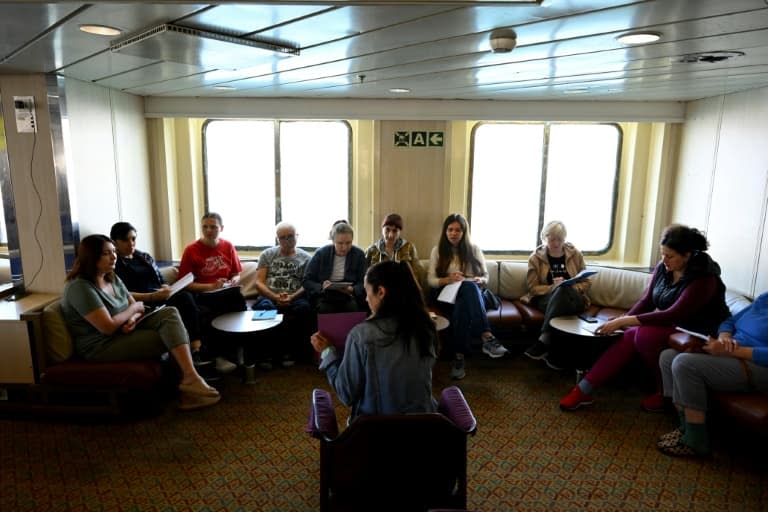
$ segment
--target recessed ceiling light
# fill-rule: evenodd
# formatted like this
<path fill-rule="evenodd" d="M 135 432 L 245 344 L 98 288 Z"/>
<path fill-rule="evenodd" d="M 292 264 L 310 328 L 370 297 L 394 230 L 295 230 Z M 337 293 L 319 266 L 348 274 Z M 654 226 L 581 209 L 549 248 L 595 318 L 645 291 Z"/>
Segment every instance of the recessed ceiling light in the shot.
<path fill-rule="evenodd" d="M 103 25 L 89 24 L 79 24 L 79 29 L 84 32 L 89 34 L 107 36 L 116 36 L 122 34 L 122 30 L 117 28 Z"/>
<path fill-rule="evenodd" d="M 219 90 L 234 90 L 235 88 L 235 87 L 228 85 L 216 85 L 212 88 Z"/>
<path fill-rule="evenodd" d="M 586 93 L 590 90 L 584 86 L 583 88 L 579 88 L 569 89 L 563 91 L 564 94 L 582 94 Z"/>
<path fill-rule="evenodd" d="M 661 37 L 661 33 L 657 32 L 641 31 L 643 32 L 632 32 L 620 35 L 616 38 L 619 43 L 629 45 L 646 44 L 658 41 Z"/>
<path fill-rule="evenodd" d="M 409 93 L 412 91 L 408 88 L 390 88 L 388 92 L 402 94 Z"/>

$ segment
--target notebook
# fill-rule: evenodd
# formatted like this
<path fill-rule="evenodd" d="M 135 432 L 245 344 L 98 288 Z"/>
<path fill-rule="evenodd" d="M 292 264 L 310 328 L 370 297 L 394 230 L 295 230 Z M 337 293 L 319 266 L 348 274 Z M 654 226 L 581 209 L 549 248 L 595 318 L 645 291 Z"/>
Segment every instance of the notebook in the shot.
<path fill-rule="evenodd" d="M 364 321 L 367 317 L 367 312 L 346 312 L 340 313 L 318 314 L 318 331 L 331 341 L 339 352 L 343 352 L 345 346 L 347 335 L 354 326 Z"/>

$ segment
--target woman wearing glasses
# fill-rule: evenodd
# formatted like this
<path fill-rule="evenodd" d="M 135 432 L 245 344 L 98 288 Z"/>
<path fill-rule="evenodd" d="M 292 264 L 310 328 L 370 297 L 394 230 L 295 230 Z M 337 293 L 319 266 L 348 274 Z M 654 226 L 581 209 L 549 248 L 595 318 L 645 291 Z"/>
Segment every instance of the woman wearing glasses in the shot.
<path fill-rule="evenodd" d="M 421 285 L 423 274 L 423 269 L 420 264 L 415 246 L 410 242 L 400 237 L 403 227 L 403 221 L 401 216 L 396 213 L 390 213 L 384 217 L 381 227 L 382 229 L 382 237 L 368 248 L 365 253 L 367 268 L 377 263 L 385 261 L 406 262 L 410 268 L 416 280 L 417 284 Z"/>
<path fill-rule="evenodd" d="M 544 359 L 550 368 L 558 370 L 562 367 L 550 354 L 552 329 L 549 323 L 552 317 L 582 313 L 589 305 L 587 294 L 592 281 L 585 279 L 568 286 L 560 286 L 564 281 L 575 276 L 586 268 L 585 262 L 581 252 L 572 244 L 565 241 L 567 233 L 565 226 L 561 221 L 551 221 L 542 228 L 541 237 L 542 244 L 531 254 L 528 263 L 527 282 L 529 293 L 520 300 L 545 313 L 544 319 L 539 339 L 524 352 L 526 356 L 535 360 Z"/>

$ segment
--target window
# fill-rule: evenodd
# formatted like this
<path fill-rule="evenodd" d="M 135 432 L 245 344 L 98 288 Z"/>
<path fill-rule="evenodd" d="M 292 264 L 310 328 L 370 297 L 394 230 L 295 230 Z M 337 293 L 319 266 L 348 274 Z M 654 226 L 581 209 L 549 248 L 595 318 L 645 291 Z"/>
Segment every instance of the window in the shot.
<path fill-rule="evenodd" d="M 525 123 L 484 123 L 476 126 L 473 136 L 470 212 L 472 239 L 486 252 L 531 252 L 540 242 L 539 234 L 544 224 L 552 220 L 562 220 L 567 227 L 569 240 L 585 253 L 604 253 L 611 247 L 617 194 L 621 133 L 618 126 L 611 124 Z"/>
<path fill-rule="evenodd" d="M 349 218 L 350 162 L 351 131 L 348 123 L 340 121 L 289 121 L 211 120 L 204 126 L 206 209 L 222 214 L 225 229 L 222 236 L 240 248 L 261 248 L 274 245 L 276 223 L 283 220 L 293 223 L 297 228 L 300 246 L 313 248 L 327 244 L 331 225 L 336 219 Z"/>

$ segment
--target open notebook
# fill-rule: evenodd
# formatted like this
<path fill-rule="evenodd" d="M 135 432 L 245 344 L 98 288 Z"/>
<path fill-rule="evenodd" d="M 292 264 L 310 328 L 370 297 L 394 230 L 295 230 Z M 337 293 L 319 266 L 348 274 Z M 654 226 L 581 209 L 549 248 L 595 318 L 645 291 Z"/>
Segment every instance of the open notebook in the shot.
<path fill-rule="evenodd" d="M 367 312 L 345 312 L 343 313 L 338 313 L 318 314 L 318 331 L 331 341 L 338 351 L 342 353 L 345 346 L 347 335 L 354 326 L 364 321 L 367 316 Z"/>

